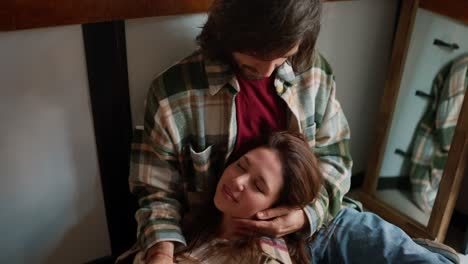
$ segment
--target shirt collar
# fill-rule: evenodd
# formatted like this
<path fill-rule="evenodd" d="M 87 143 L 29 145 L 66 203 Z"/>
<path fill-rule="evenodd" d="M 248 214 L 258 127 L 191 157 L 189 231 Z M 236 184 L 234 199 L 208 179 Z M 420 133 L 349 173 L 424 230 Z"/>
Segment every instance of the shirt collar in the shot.
<path fill-rule="evenodd" d="M 220 61 L 206 58 L 205 61 L 205 70 L 209 87 L 209 94 L 214 95 L 222 88 L 229 82 L 238 92 L 239 90 L 239 86 L 236 79 L 235 80 L 235 75 L 231 66 L 227 64 Z"/>
<path fill-rule="evenodd" d="M 214 95 L 220 91 L 224 87 L 229 83 L 238 93 L 240 90 L 240 88 L 234 72 L 232 66 L 229 65 L 220 61 L 206 58 L 205 61 L 205 70 L 209 87 L 209 91 L 210 95 Z M 297 83 L 296 75 L 292 67 L 289 62 L 285 62 L 280 66 L 276 70 L 276 74 L 274 84 L 278 94 L 283 94 L 285 90 Z"/>

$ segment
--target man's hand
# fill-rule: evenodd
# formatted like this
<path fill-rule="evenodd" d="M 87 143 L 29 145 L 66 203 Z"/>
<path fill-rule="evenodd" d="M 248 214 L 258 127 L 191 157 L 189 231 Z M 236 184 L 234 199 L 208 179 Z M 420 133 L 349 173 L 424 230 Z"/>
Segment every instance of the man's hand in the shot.
<path fill-rule="evenodd" d="M 146 255 L 145 262 L 148 264 L 173 264 L 174 245 L 173 243 L 168 241 L 163 241 L 165 242 L 160 242 L 151 247 L 148 251 Z"/>
<path fill-rule="evenodd" d="M 237 219 L 234 221 L 238 222 L 244 231 L 244 234 L 248 234 L 259 233 L 259 234 L 278 238 L 302 229 L 307 222 L 307 218 L 304 211 L 298 208 L 280 207 L 275 207 L 256 214 L 258 220 L 244 219 Z"/>

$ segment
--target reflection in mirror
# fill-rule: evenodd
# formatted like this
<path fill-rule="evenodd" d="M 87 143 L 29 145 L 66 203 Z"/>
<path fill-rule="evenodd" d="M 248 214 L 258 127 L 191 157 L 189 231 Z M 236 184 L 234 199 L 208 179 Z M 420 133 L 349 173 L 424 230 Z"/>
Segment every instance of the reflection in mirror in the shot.
<path fill-rule="evenodd" d="M 467 75 L 468 55 L 468 25 L 419 8 L 416 15 L 401 84 L 379 176 L 376 195 L 379 199 L 425 226 L 427 226 L 440 183 L 456 125 L 463 101 L 468 79 Z"/>

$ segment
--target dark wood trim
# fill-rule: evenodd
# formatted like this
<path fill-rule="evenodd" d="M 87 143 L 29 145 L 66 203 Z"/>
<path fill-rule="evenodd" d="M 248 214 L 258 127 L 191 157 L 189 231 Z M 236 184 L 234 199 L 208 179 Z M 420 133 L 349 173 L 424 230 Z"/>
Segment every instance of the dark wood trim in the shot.
<path fill-rule="evenodd" d="M 351 190 L 356 189 L 360 189 L 362 186 L 364 179 L 364 177 L 366 173 L 365 171 L 360 171 L 362 172 L 358 172 L 352 175 L 351 180 L 351 186 L 350 188 Z"/>
<path fill-rule="evenodd" d="M 468 224 L 465 229 L 465 233 L 464 240 L 462 243 L 463 243 L 461 249 L 461 253 L 467 255 L 468 255 Z M 468 220 L 467 221 L 468 223 Z"/>
<path fill-rule="evenodd" d="M 458 119 L 453 138 L 448 155 L 447 161 L 436 198 L 428 225 L 429 232 L 436 234 L 440 241 L 444 241 L 448 227 L 460 190 L 465 168 L 468 162 L 468 97 L 465 97 Z"/>
<path fill-rule="evenodd" d="M 464 255 L 468 255 L 468 215 L 460 212 L 455 209 L 451 218 L 449 226 L 450 226 L 445 243 Z M 461 231 L 460 238 L 457 237 L 459 232 Z"/>
<path fill-rule="evenodd" d="M 421 0 L 420 7 L 428 10 L 454 19 L 462 22 L 468 25 L 468 1 L 464 0 L 446 0 L 442 1 L 438 0 Z"/>
<path fill-rule="evenodd" d="M 128 182 L 129 164 L 129 158 L 132 128 L 130 106 L 126 51 L 125 26 L 123 21 L 116 21 L 91 24 L 86 24 L 82 26 L 88 74 L 90 95 L 100 172 L 110 241 L 113 256 L 117 255 L 130 247 L 135 240 L 136 224 L 133 217 L 136 206 L 136 202 L 129 192 Z"/>
<path fill-rule="evenodd" d="M 137 18 L 174 15 L 207 12 L 213 1 L 214 0 L 111 0 L 66 0 L 62 1 L 44 0 L 0 0 L 0 31 L 6 31 L 44 27 L 78 24 L 92 23 Z M 343 0 L 333 0 L 336 1 L 345 1 Z"/>
<path fill-rule="evenodd" d="M 367 174 L 364 181 L 363 190 L 369 194 L 374 194 L 378 183 L 380 169 L 385 149 L 392 120 L 394 108 L 396 104 L 397 99 L 407 54 L 408 47 L 410 41 L 419 1 L 417 0 L 403 0 L 401 7 L 400 15 L 398 19 L 398 25 L 393 46 L 390 64 L 389 72 L 382 97 L 380 101 L 380 108 L 376 126 L 376 135 L 374 141 L 372 153 L 369 157 L 368 162 Z"/>
<path fill-rule="evenodd" d="M 407 190 L 411 190 L 411 183 L 408 175 L 405 176 L 389 177 L 379 177 L 377 186 L 377 190 L 394 189 Z"/>
<path fill-rule="evenodd" d="M 92 23 L 146 17 L 174 15 L 181 14 L 206 12 L 213 1 L 213 0 L 137 0 L 67 0 L 63 1 L 41 0 L 29 1 L 31 0 L 2 0 L 0 3 L 0 30 L 15 30 L 63 25 Z"/>

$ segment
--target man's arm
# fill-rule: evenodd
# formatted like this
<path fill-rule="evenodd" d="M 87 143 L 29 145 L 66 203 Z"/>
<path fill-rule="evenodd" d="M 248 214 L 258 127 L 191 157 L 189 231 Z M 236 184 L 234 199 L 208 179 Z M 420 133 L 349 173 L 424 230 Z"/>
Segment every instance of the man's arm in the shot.
<path fill-rule="evenodd" d="M 135 216 L 138 224 L 137 237 L 137 242 L 141 250 L 146 254 L 149 248 L 159 242 L 170 241 L 186 244 L 180 228 L 181 214 L 181 201 L 183 193 L 182 183 L 180 173 L 178 157 L 170 133 L 171 125 L 160 106 L 156 95 L 157 89 L 155 81 L 148 94 L 146 103 L 144 125 L 143 129 L 135 129 L 133 137 L 129 183 L 131 192 L 137 196 L 140 207 Z"/>
<path fill-rule="evenodd" d="M 335 82 L 332 74 L 328 74 L 326 78 L 328 86 L 325 92 L 318 93 L 316 100 L 317 105 L 323 105 L 322 109 L 316 109 L 316 115 L 324 117 L 316 121 L 315 131 L 304 131 L 307 137 L 307 132 L 315 134 L 315 143 L 313 151 L 317 157 L 320 170 L 324 178 L 324 184 L 319 193 L 318 199 L 304 209 L 310 225 L 310 236 L 321 227 L 329 214 L 334 217 L 341 208 L 343 198 L 350 188 L 352 161 L 349 148 L 350 130 L 346 119 L 339 103 L 335 97 Z M 311 140 L 310 134 L 306 139 Z"/>

